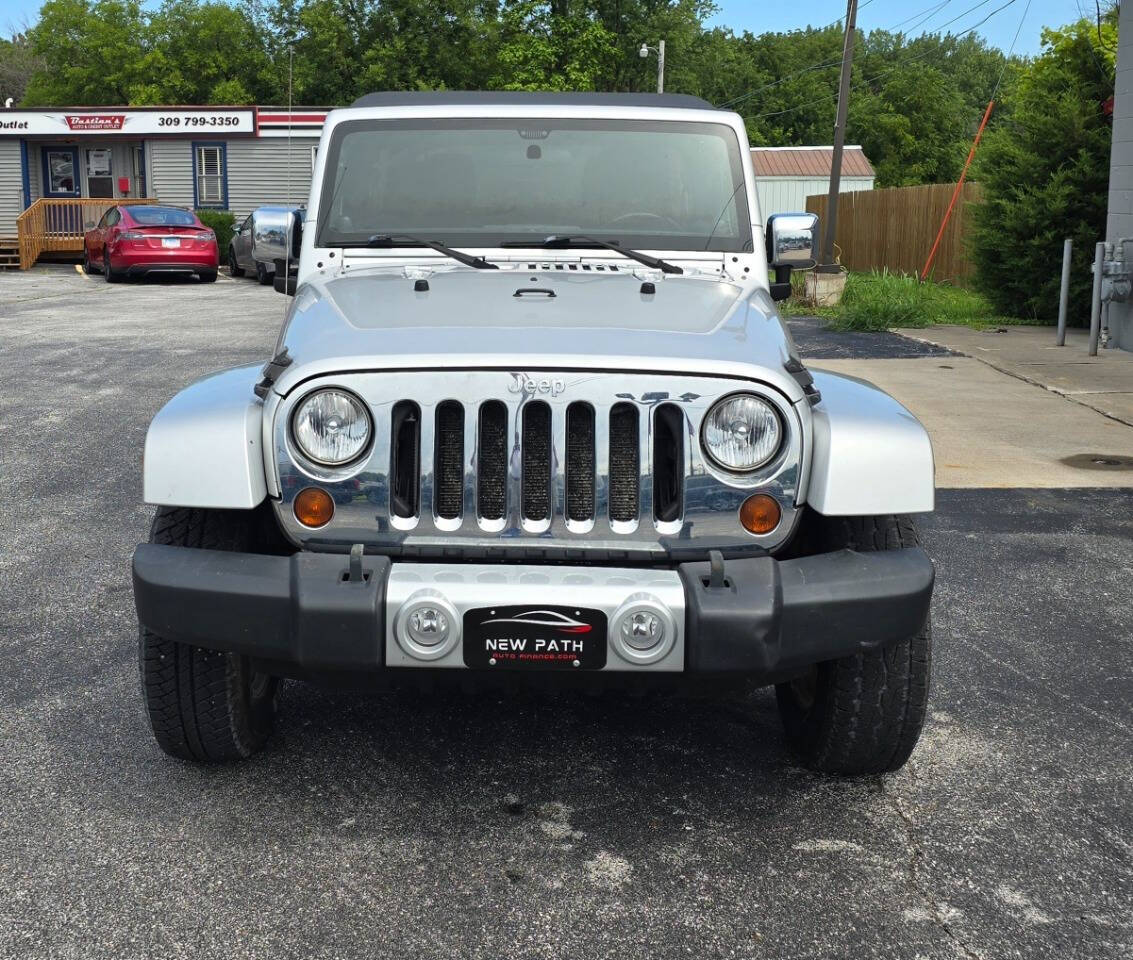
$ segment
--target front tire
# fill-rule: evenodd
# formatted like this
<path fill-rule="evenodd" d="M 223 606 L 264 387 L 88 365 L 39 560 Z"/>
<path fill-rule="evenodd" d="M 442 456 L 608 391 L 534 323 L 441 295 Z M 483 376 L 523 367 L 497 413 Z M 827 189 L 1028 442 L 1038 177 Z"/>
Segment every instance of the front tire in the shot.
<path fill-rule="evenodd" d="M 242 277 L 245 271 L 239 265 L 234 250 L 230 249 L 228 255 L 228 267 L 230 276 L 234 278 Z"/>
<path fill-rule="evenodd" d="M 165 753 L 181 759 L 205 762 L 221 762 L 246 758 L 257 752 L 267 741 L 274 727 L 279 680 L 254 670 L 249 658 L 173 641 L 139 627 L 139 664 L 142 690 L 149 722 L 155 739 Z M 255 516 L 241 511 L 230 511 L 159 507 L 151 527 L 150 542 L 196 548 L 249 552 L 255 550 Z"/>
<path fill-rule="evenodd" d="M 926 712 L 931 670 L 931 624 L 928 617 L 918 633 L 885 647 L 818 664 L 803 675 L 776 687 L 777 701 L 789 744 L 808 767 L 824 772 L 851 775 L 873 775 L 897 770 L 908 760 L 920 736 Z M 829 518 L 813 516 L 821 525 L 818 535 L 820 548 L 825 551 L 844 549 L 871 551 L 917 546 L 919 541 L 911 518 L 890 516 Z"/>

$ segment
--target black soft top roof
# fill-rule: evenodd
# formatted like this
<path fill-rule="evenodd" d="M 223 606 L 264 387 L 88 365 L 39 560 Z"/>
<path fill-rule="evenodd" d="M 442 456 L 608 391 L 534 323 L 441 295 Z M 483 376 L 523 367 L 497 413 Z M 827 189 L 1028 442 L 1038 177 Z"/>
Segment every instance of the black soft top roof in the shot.
<path fill-rule="evenodd" d="M 496 91 L 391 91 L 367 94 L 356 100 L 351 107 L 378 107 L 444 105 L 458 106 L 495 104 L 504 105 L 525 105 L 620 106 L 697 109 L 717 109 L 702 98 L 681 94 L 556 92 Z"/>

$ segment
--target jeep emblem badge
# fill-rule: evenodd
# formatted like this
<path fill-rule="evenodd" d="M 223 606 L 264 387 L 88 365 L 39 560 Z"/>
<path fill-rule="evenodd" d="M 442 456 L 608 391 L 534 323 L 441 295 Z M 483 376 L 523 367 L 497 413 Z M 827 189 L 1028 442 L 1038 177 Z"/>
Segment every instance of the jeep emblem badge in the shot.
<path fill-rule="evenodd" d="M 507 389 L 511 392 L 517 394 L 533 395 L 540 394 L 556 397 L 565 391 L 566 387 L 564 379 L 560 378 L 536 378 L 525 374 L 515 373 L 513 377 L 513 381 Z"/>

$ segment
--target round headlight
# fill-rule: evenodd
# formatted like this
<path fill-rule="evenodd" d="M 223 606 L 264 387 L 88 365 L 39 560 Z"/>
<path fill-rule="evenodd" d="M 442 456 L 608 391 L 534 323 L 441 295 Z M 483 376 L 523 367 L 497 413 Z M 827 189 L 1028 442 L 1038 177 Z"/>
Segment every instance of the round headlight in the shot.
<path fill-rule="evenodd" d="M 770 461 L 780 449 L 783 433 L 780 417 L 772 405 L 759 397 L 749 394 L 736 394 L 722 399 L 710 408 L 704 421 L 702 440 L 706 453 L 718 465 L 728 470 L 739 471 L 752 470 Z"/>
<path fill-rule="evenodd" d="M 333 466 L 343 465 L 357 458 L 366 449 L 371 433 L 371 422 L 369 414 L 361 402 L 351 394 L 334 388 L 313 393 L 299 404 L 293 416 L 292 429 L 294 440 L 303 454 L 316 463 Z"/>

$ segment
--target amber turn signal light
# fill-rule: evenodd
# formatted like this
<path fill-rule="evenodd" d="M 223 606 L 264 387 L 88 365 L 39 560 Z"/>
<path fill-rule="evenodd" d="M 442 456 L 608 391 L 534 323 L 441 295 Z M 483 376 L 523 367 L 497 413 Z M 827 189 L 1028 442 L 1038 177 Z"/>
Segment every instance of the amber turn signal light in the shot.
<path fill-rule="evenodd" d="M 316 487 L 308 487 L 299 492 L 294 501 L 293 510 L 298 521 L 305 526 L 313 528 L 324 526 L 330 521 L 334 513 L 334 502 L 331 496 L 325 491 Z"/>
<path fill-rule="evenodd" d="M 766 494 L 756 494 L 744 500 L 739 512 L 740 521 L 744 528 L 751 533 L 760 535 L 769 533 L 775 529 L 781 520 L 781 511 L 776 499 Z"/>

